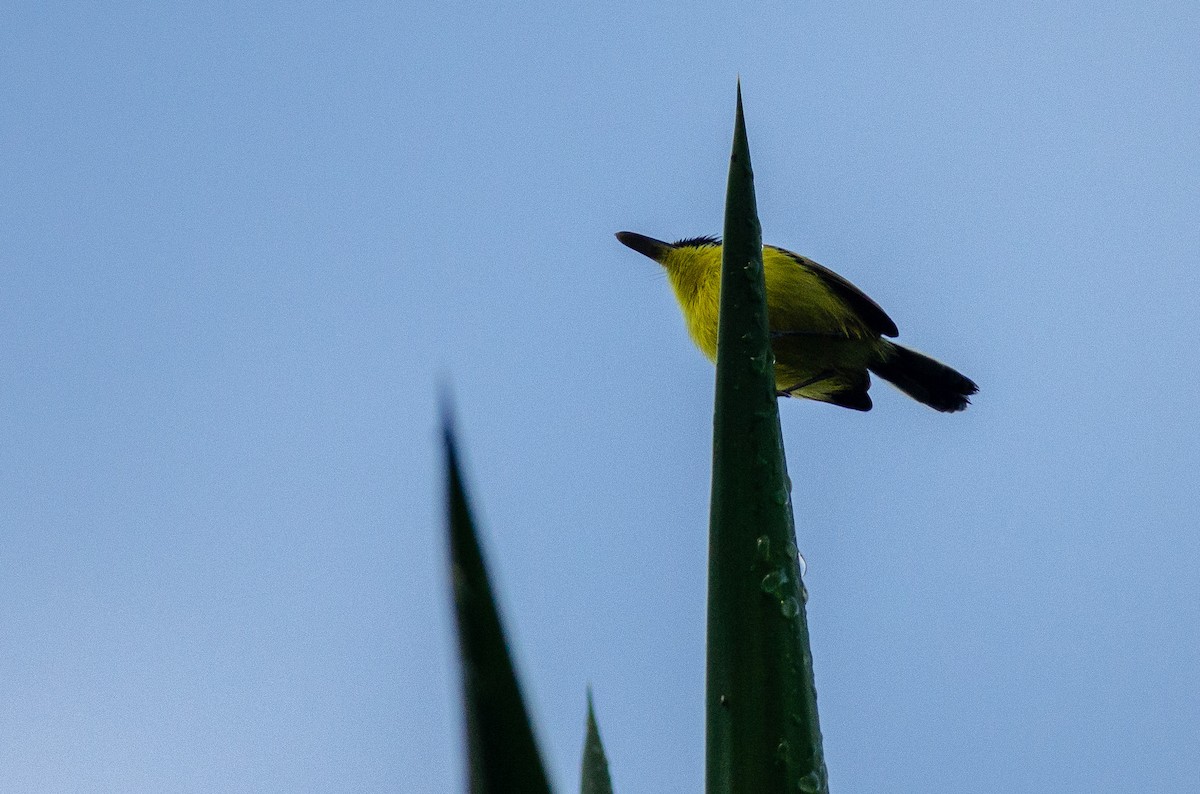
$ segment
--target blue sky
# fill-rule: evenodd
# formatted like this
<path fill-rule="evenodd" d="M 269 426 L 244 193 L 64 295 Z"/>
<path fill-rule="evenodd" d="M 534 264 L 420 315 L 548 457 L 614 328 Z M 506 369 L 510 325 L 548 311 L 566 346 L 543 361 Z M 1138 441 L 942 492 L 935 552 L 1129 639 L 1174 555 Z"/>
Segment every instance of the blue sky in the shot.
<path fill-rule="evenodd" d="M 982 389 L 967 413 L 941 416 L 880 383 L 869 415 L 801 401 L 782 403 L 831 786 L 836 792 L 1189 791 L 1200 788 L 1200 598 L 1196 421 L 1200 222 L 1200 14 L 1194 4 L 772 3 L 742 13 L 721 4 L 548 4 L 486 9 L 474 4 L 291 5 L 22 4 L 9 8 L 0 35 L 0 602 L 0 779 L 18 790 L 346 790 L 455 791 L 463 786 L 457 680 L 443 551 L 436 390 L 452 383 L 469 480 L 543 750 L 561 791 L 575 787 L 589 681 L 619 792 L 695 792 L 702 788 L 705 569 L 713 370 L 689 342 L 662 272 L 611 237 L 624 228 L 663 238 L 719 233 L 737 74 L 742 77 L 764 237 L 840 271 L 884 305 L 908 343 L 963 369 Z"/>

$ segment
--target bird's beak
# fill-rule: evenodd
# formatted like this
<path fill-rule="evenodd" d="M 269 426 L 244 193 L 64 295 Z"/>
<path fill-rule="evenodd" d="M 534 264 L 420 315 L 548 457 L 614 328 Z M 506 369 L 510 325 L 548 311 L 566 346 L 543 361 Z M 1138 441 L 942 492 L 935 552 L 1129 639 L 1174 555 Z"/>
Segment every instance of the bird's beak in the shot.
<path fill-rule="evenodd" d="M 674 245 L 636 233 L 623 231 L 614 235 L 622 244 L 660 263 L 669 251 L 674 249 Z"/>

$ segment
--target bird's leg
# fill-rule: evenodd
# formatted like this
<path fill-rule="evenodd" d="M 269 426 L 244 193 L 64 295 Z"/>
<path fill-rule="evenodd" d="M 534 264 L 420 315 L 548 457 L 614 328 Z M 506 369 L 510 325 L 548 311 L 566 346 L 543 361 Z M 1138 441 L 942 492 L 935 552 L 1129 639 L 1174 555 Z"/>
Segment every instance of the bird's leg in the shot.
<path fill-rule="evenodd" d="M 793 396 L 793 393 L 807 387 L 828 379 L 836 374 L 834 370 L 825 370 L 806 380 L 797 383 L 792 386 L 777 392 L 777 396 Z"/>

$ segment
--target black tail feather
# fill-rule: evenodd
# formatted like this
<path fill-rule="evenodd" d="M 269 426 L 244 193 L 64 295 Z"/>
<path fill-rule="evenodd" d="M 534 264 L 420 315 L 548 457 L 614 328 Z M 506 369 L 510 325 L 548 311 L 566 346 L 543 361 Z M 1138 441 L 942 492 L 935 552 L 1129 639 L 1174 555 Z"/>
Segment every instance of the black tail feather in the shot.
<path fill-rule="evenodd" d="M 954 412 L 963 410 L 969 403 L 969 396 L 976 393 L 978 388 L 974 382 L 955 370 L 923 354 L 889 342 L 887 352 L 881 361 L 869 366 L 870 370 L 916 400 L 942 412 Z"/>
<path fill-rule="evenodd" d="M 848 390 L 828 395 L 824 401 L 843 407 L 861 411 L 870 411 L 873 406 L 872 400 L 865 388 L 858 390 Z"/>

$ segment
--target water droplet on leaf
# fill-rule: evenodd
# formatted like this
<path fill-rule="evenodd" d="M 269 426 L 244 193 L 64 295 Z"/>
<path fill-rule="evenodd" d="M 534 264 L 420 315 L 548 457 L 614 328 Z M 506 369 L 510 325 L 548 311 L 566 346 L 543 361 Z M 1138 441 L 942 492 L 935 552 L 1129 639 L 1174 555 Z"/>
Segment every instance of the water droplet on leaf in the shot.
<path fill-rule="evenodd" d="M 795 617 L 799 613 L 800 607 L 797 601 L 794 597 L 789 596 L 781 601 L 780 606 L 781 612 L 784 617 L 790 619 Z"/>
<path fill-rule="evenodd" d="M 770 540 L 768 536 L 762 535 L 757 538 L 756 545 L 756 552 L 759 559 L 763 561 L 769 560 L 770 554 Z"/>
<path fill-rule="evenodd" d="M 766 574 L 762 579 L 761 584 L 761 588 L 764 592 L 771 593 L 777 593 L 787 581 L 787 574 L 782 570 L 776 570 Z"/>
<path fill-rule="evenodd" d="M 807 794 L 812 794 L 821 790 L 821 776 L 815 769 L 803 777 L 797 784 L 798 790 Z"/>

